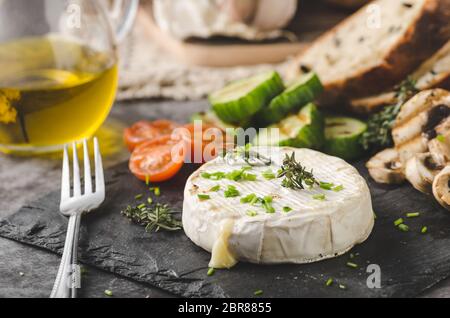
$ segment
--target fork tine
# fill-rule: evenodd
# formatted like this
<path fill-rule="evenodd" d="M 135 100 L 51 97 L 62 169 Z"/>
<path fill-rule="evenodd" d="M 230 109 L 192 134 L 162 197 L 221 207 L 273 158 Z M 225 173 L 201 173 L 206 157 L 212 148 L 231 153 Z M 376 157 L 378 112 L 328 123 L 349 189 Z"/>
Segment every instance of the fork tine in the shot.
<path fill-rule="evenodd" d="M 85 139 L 83 142 L 84 160 L 84 164 L 83 162 L 84 168 L 84 194 L 88 194 L 92 193 L 92 182 L 91 171 L 89 155 L 88 148 L 87 140 Z"/>
<path fill-rule="evenodd" d="M 94 137 L 94 151 L 95 165 L 96 193 L 100 193 L 104 194 L 105 193 L 105 189 L 104 176 L 102 160 L 100 151 L 99 146 L 98 139 Z"/>
<path fill-rule="evenodd" d="M 62 171 L 61 188 L 61 202 L 62 202 L 70 198 L 70 174 L 69 161 L 67 145 L 64 146 L 63 163 Z"/>
<path fill-rule="evenodd" d="M 73 189 L 74 197 L 80 196 L 81 195 L 80 176 L 78 158 L 77 150 L 77 146 L 75 142 L 73 144 Z"/>

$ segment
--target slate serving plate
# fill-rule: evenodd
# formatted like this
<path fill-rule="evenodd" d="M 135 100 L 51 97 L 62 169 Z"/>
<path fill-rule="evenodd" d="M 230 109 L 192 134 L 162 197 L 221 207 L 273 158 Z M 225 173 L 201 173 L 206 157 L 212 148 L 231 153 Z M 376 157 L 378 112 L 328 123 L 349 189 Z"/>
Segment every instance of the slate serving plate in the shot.
<path fill-rule="evenodd" d="M 405 297 L 418 296 L 429 288 L 450 275 L 450 214 L 438 206 L 431 198 L 417 192 L 409 185 L 394 187 L 380 186 L 369 179 L 361 161 L 356 166 L 369 183 L 377 218 L 373 233 L 365 243 L 354 248 L 351 252 L 356 255 L 351 261 L 359 265 L 356 270 L 345 265 L 351 259 L 349 254 L 333 259 L 306 265 L 260 266 L 242 263 L 230 270 L 217 271 L 211 278 L 206 275 L 210 255 L 193 244 L 182 231 L 171 233 L 162 232 L 154 234 L 146 233 L 142 227 L 132 224 L 121 215 L 120 211 L 133 201 L 136 194 L 148 192 L 145 186 L 128 173 L 127 163 L 120 164 L 107 175 L 107 200 L 101 209 L 83 218 L 80 248 L 80 260 L 85 263 L 142 282 L 161 288 L 176 295 L 186 297 L 251 297 L 256 290 L 263 290 L 266 297 Z M 61 254 L 63 247 L 67 220 L 58 214 L 59 194 L 55 192 L 23 208 L 8 218 L 0 221 L 0 236 L 56 252 Z M 156 201 L 172 204 L 175 211 L 181 211 L 185 179 L 197 168 L 192 165 L 171 181 L 161 186 L 162 194 Z M 370 263 L 381 267 L 381 289 L 369 289 L 366 282 L 370 274 L 365 271 Z M 394 227 L 393 222 L 407 213 L 421 211 L 421 217 L 414 219 L 405 219 L 410 228 L 410 232 L 404 233 Z M 330 276 L 337 282 L 332 286 L 326 287 L 325 282 Z M 430 230 L 425 236 L 419 232 L 424 225 Z M 344 284 L 348 289 L 341 290 L 337 284 Z"/>

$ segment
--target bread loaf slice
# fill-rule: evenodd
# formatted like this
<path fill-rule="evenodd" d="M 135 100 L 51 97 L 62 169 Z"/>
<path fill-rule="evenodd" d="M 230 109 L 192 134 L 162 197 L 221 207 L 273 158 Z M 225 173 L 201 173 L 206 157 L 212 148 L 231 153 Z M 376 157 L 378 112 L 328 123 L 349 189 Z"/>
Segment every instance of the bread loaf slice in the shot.
<path fill-rule="evenodd" d="M 449 21 L 450 17 L 450 0 L 378 0 L 370 3 L 326 33 L 318 39 L 294 61 L 291 77 L 297 76 L 312 69 L 319 75 L 325 87 L 325 92 L 322 104 L 331 104 L 342 98 L 349 99 L 361 97 L 382 92 L 392 87 L 403 79 L 439 49 L 450 37 Z"/>
<path fill-rule="evenodd" d="M 450 90 L 450 41 L 448 41 L 438 52 L 420 66 L 410 77 L 416 82 L 416 86 L 418 90 L 425 90 L 435 88 L 441 88 Z M 376 95 L 350 101 L 350 105 L 353 111 L 360 113 L 371 113 L 378 110 L 384 106 L 396 103 L 396 93 L 392 91 Z"/>

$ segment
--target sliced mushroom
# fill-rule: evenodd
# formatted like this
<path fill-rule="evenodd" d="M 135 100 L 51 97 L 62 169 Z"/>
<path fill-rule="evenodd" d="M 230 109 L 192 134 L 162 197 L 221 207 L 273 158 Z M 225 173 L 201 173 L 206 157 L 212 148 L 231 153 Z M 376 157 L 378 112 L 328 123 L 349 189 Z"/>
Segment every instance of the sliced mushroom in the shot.
<path fill-rule="evenodd" d="M 378 183 L 393 184 L 397 184 L 401 183 L 405 181 L 405 176 L 403 172 L 402 166 L 398 158 L 398 152 L 394 149 L 387 149 L 382 151 L 369 160 L 366 165 L 372 178 Z"/>
<path fill-rule="evenodd" d="M 435 162 L 439 165 L 443 166 L 447 165 L 448 162 L 450 162 L 450 130 L 447 134 L 443 134 L 436 138 L 429 141 L 428 145 L 429 151 L 433 158 Z"/>
<path fill-rule="evenodd" d="M 432 193 L 432 186 L 435 176 L 442 170 L 443 166 L 438 165 L 434 160 L 430 153 L 425 153 L 421 154 L 418 154 L 408 160 L 405 167 L 405 174 L 406 178 L 413 186 L 415 188 L 421 192 L 428 194 Z"/>
<path fill-rule="evenodd" d="M 444 131 L 445 127 L 450 125 L 450 92 L 442 89 L 433 89 L 420 92 L 403 105 L 401 110 L 398 115 L 392 131 L 392 135 L 394 140 L 395 146 L 399 154 L 400 162 L 405 163 L 416 154 L 428 152 L 428 141 L 436 137 L 438 127 Z"/>
<path fill-rule="evenodd" d="M 450 166 L 447 166 L 435 177 L 432 188 L 433 194 L 435 198 L 439 203 L 442 206 L 446 209 L 450 211 Z"/>

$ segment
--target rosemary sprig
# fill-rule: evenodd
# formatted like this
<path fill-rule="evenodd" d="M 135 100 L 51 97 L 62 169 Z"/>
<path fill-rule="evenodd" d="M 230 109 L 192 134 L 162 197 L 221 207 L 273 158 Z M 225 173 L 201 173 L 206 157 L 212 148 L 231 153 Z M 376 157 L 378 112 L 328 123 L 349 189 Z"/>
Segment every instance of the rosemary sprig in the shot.
<path fill-rule="evenodd" d="M 365 150 L 376 150 L 384 148 L 391 147 L 393 143 L 391 132 L 397 116 L 403 105 L 407 101 L 418 92 L 416 85 L 416 81 L 410 78 L 408 78 L 396 87 L 396 103 L 392 105 L 387 106 L 381 111 L 371 116 L 368 121 L 368 128 L 361 138 L 361 143 Z"/>
<path fill-rule="evenodd" d="M 283 164 L 277 178 L 284 178 L 282 181 L 282 186 L 287 188 L 294 189 L 305 189 L 306 186 L 310 187 L 316 185 L 321 185 L 315 178 L 313 174 L 313 170 L 309 171 L 298 162 L 296 160 L 294 151 L 291 156 L 286 154 Z"/>
<path fill-rule="evenodd" d="M 163 205 L 158 203 L 152 206 L 146 204 L 142 204 L 138 206 L 129 206 L 124 210 L 120 213 L 135 223 L 144 226 L 147 232 L 157 232 L 161 229 L 169 231 L 174 231 L 182 229 L 182 222 L 178 220 L 173 217 L 173 213 L 168 205 Z"/>

